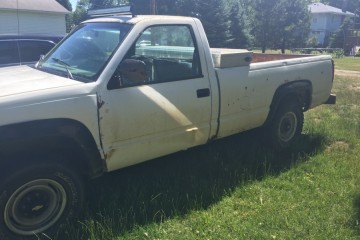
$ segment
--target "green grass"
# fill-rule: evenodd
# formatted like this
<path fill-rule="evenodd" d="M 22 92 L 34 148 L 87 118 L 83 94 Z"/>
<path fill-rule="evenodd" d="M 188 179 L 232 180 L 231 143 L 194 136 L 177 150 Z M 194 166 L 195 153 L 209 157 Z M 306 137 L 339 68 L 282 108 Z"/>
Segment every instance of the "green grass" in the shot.
<path fill-rule="evenodd" d="M 360 72 L 360 57 L 345 57 L 341 58 L 334 58 L 335 64 L 337 69 L 347 70 L 358 71 Z"/>
<path fill-rule="evenodd" d="M 114 240 L 119 239 L 185 239 L 314 239 L 360 239 L 360 78 L 336 76 L 334 90 L 339 98 L 336 105 L 318 107 L 306 113 L 303 134 L 297 145 L 286 151 L 276 152 L 259 144 L 258 131 L 249 132 L 214 142 L 208 145 L 182 152 L 109 174 L 89 183 L 89 192 L 85 206 L 85 216 L 75 224 L 69 227 L 60 239 Z"/>

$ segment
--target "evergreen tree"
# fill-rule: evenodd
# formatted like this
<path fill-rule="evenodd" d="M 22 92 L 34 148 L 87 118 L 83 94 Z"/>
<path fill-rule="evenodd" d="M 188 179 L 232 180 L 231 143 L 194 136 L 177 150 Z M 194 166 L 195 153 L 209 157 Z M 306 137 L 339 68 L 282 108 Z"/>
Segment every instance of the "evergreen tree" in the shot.
<path fill-rule="evenodd" d="M 232 1 L 226 0 L 210 0 L 206 1 L 200 0 L 157 0 L 157 13 L 160 14 L 175 15 L 190 16 L 195 17 L 200 19 L 203 25 L 208 37 L 209 42 L 212 47 L 228 47 L 234 41 L 230 31 L 231 24 L 230 17 L 230 12 L 232 5 Z M 131 0 L 136 5 L 136 0 Z M 138 1 L 145 1 L 143 0 L 137 0 Z"/>
<path fill-rule="evenodd" d="M 343 23 L 339 30 L 332 35 L 331 34 L 329 46 L 331 48 L 345 48 L 345 43 L 344 41 L 346 37 L 346 32 L 354 26 L 354 22 L 352 19 L 348 18 L 346 18 Z"/>
<path fill-rule="evenodd" d="M 100 9 L 114 7 L 119 6 L 124 4 L 128 4 L 128 0 L 80 0 L 77 5 L 76 9 L 75 10 L 72 14 L 71 16 L 72 20 L 72 25 L 77 25 L 83 21 L 87 19 L 87 11 L 91 9 Z"/>
<path fill-rule="evenodd" d="M 130 0 L 130 2 L 133 6 L 136 15 L 137 14 L 141 15 L 146 14 L 150 14 L 150 0 Z"/>
<path fill-rule="evenodd" d="M 252 32 L 255 38 L 256 45 L 260 46 L 263 54 L 266 50 L 274 41 L 274 34 L 276 29 L 275 18 L 278 17 L 275 13 L 275 8 L 274 7 L 277 1 L 278 0 L 254 0 L 252 3 L 253 15 Z"/>
<path fill-rule="evenodd" d="M 156 0 L 157 2 L 157 14 L 164 15 L 168 15 L 189 16 L 194 16 L 194 14 L 193 9 L 194 11 L 196 4 L 197 6 L 197 1 L 195 0 Z"/>
<path fill-rule="evenodd" d="M 249 18 L 250 18 L 247 7 L 246 3 L 244 0 L 242 1 L 234 1 L 231 8 L 230 13 L 230 32 L 232 36 L 232 40 L 228 46 L 232 48 L 247 48 L 251 46 L 251 40 L 252 38 L 250 34 Z"/>
<path fill-rule="evenodd" d="M 203 25 L 209 41 L 210 47 L 228 47 L 233 40 L 230 30 L 231 23 L 230 20 L 230 8 L 231 6 L 228 0 L 209 0 L 205 2 L 200 0 L 197 6 L 196 16 L 200 19 Z"/>
<path fill-rule="evenodd" d="M 307 1 L 301 0 L 278 0 L 275 6 L 276 16 L 278 16 L 274 22 L 276 31 L 277 32 L 274 44 L 274 48 L 280 48 L 282 53 L 284 54 L 286 48 L 296 47 L 300 47 L 305 46 L 308 36 L 310 29 L 310 14 L 308 9 L 308 5 Z"/>
<path fill-rule="evenodd" d="M 286 48 L 287 48 L 305 45 L 310 27 L 310 14 L 308 8 L 308 0 L 254 0 L 253 5 L 254 14 L 253 23 L 253 32 L 256 42 L 261 47 L 263 54 L 267 48 L 280 48 L 284 54 Z"/>
<path fill-rule="evenodd" d="M 126 4 L 128 4 L 128 0 L 90 0 L 90 9 L 101 9 L 115 7 L 120 6 Z M 147 0 L 143 0 L 145 1 Z"/>
<path fill-rule="evenodd" d="M 90 0 L 80 0 L 77 5 L 75 10 L 72 14 L 72 20 L 73 26 L 76 25 L 77 25 L 83 21 L 87 18 L 87 12 L 89 8 L 90 10 L 91 3 L 90 5 Z"/>

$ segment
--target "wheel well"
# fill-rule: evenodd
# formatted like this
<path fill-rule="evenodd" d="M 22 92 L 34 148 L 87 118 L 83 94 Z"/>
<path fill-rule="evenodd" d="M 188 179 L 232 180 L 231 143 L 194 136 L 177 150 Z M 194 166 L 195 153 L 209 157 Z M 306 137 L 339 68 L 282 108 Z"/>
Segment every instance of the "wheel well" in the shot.
<path fill-rule="evenodd" d="M 276 91 L 273 97 L 272 102 L 270 106 L 270 111 L 264 125 L 266 125 L 271 122 L 277 110 L 281 104 L 290 101 L 297 101 L 301 107 L 304 112 L 308 110 L 311 103 L 312 89 L 312 85 L 310 81 L 306 80 L 298 80 L 300 81 L 291 82 L 280 86 Z"/>
<path fill-rule="evenodd" d="M 2 166 L 8 166 L 27 163 L 36 159 L 42 158 L 56 154 L 62 156 L 64 163 L 78 169 L 83 174 L 88 177 L 94 177 L 103 173 L 105 169 L 105 164 L 101 156 L 94 139 L 88 129 L 81 123 L 77 121 L 69 119 L 52 119 L 50 120 L 40 120 L 17 124 L 14 124 L 0 127 L 0 157 Z"/>

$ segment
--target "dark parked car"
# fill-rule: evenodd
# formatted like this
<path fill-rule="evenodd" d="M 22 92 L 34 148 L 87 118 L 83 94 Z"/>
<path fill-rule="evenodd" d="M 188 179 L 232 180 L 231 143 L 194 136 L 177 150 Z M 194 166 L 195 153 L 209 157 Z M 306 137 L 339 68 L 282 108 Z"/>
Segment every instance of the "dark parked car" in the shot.
<path fill-rule="evenodd" d="M 19 65 L 32 64 L 38 61 L 41 55 L 45 54 L 57 44 L 64 36 L 26 35 L 0 35 L 0 67 Z"/>

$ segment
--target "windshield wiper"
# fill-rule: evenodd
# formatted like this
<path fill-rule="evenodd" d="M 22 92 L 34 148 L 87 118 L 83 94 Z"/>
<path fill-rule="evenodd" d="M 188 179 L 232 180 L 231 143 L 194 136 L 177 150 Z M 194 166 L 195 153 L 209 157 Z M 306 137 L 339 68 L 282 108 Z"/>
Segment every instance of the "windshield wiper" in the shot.
<path fill-rule="evenodd" d="M 53 62 L 54 60 L 55 62 L 60 64 L 65 67 L 66 70 L 68 75 L 68 78 L 74 79 L 73 76 L 68 67 L 69 67 L 71 66 L 62 60 L 57 58 L 52 58 Z"/>

